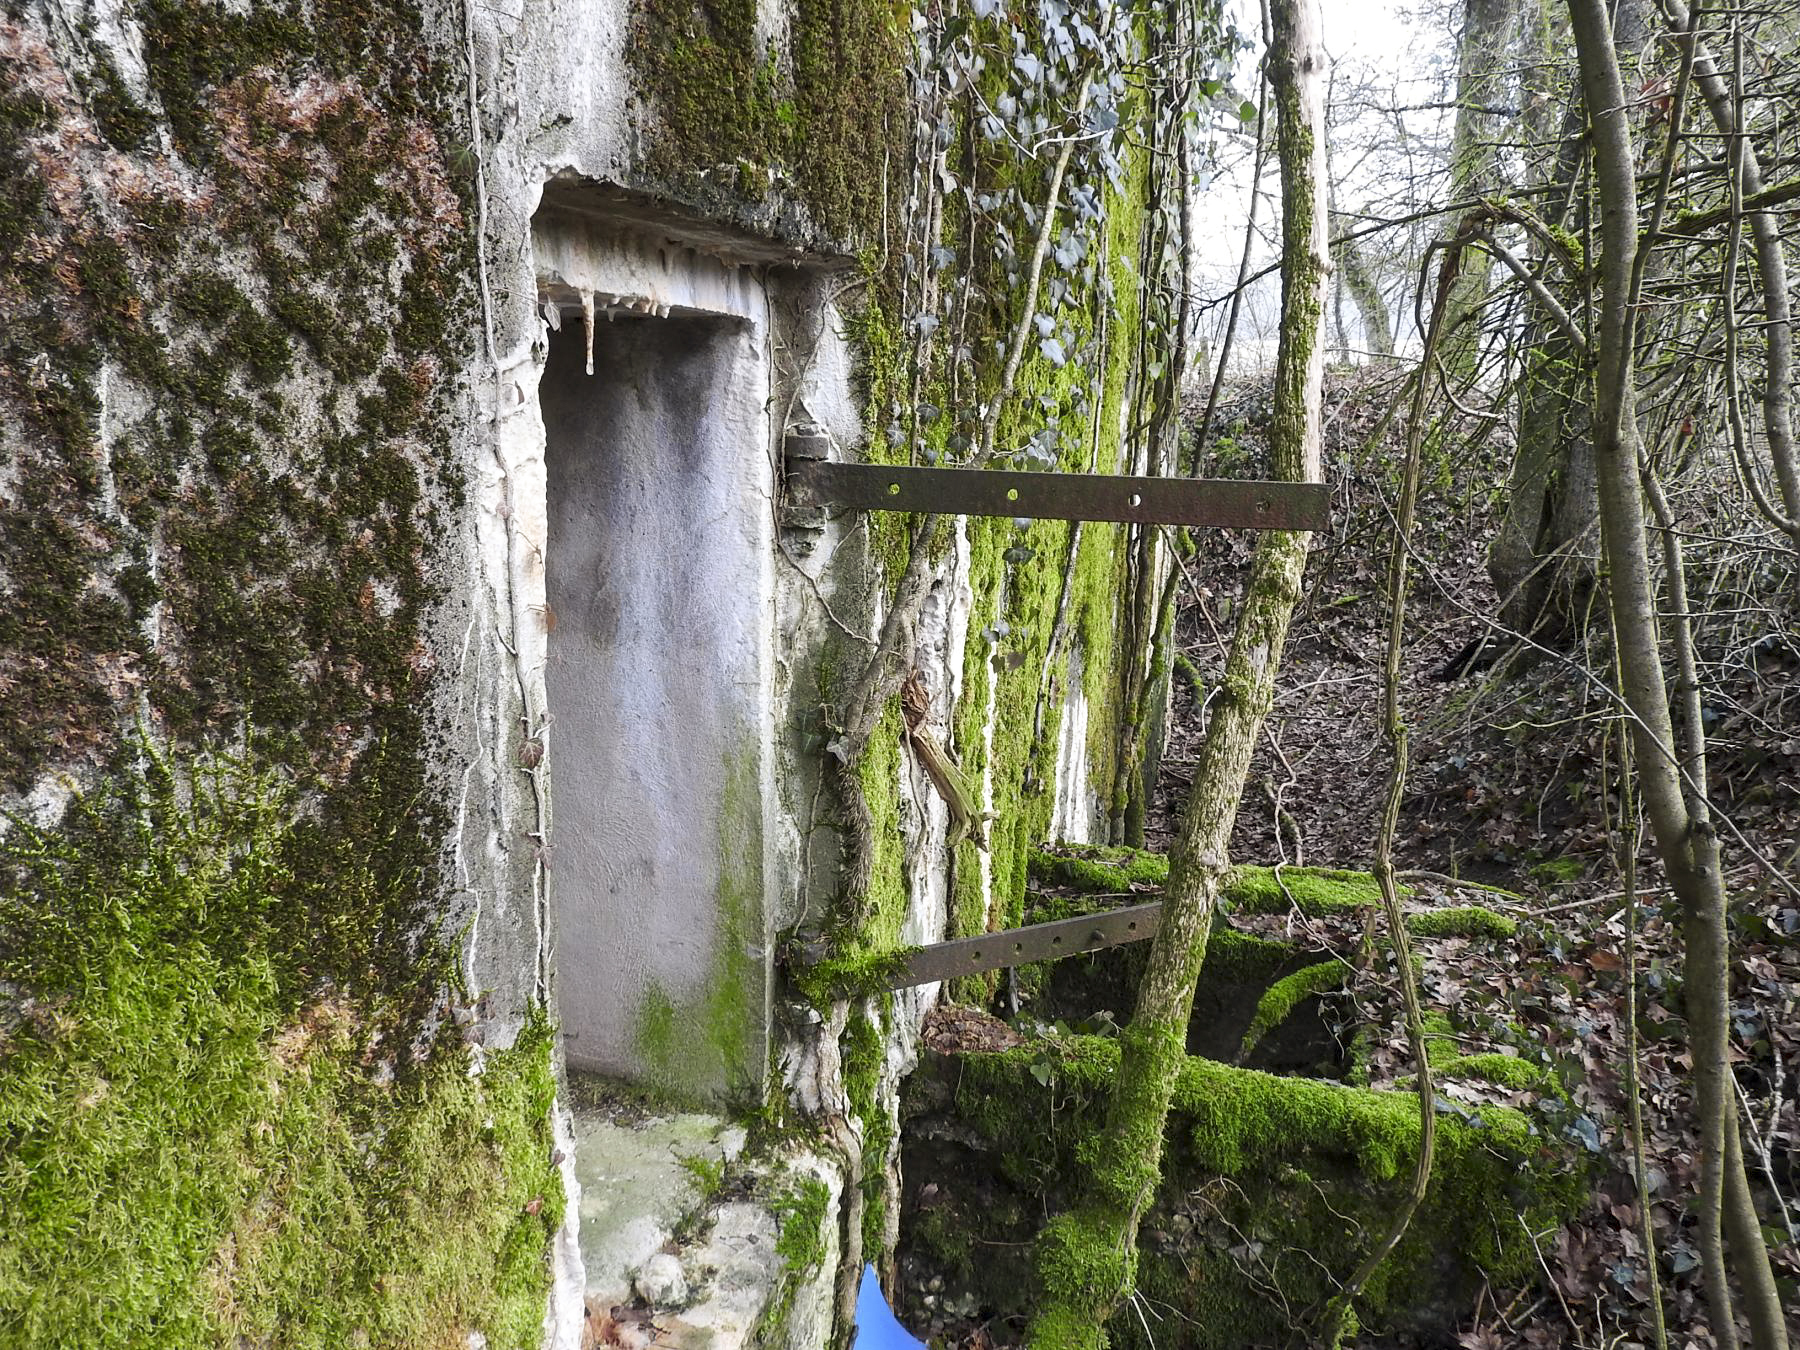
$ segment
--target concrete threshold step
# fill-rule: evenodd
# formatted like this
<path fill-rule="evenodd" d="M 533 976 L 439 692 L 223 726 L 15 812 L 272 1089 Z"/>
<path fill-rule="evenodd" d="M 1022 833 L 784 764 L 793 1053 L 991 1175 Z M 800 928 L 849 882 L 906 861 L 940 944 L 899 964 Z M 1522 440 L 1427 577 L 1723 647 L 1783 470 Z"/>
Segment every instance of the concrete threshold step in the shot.
<path fill-rule="evenodd" d="M 752 1345 L 803 1345 L 808 1325 L 829 1314 L 839 1181 L 835 1171 L 808 1154 L 754 1160 L 746 1153 L 746 1130 L 728 1119 L 707 1113 L 648 1107 L 621 1094 L 615 1099 L 589 1088 L 576 1094 L 583 1103 L 573 1107 L 574 1169 L 581 1188 L 580 1233 L 591 1343 L 677 1350 L 731 1350 Z M 819 1236 L 833 1254 L 816 1269 L 795 1269 L 780 1250 L 783 1224 L 792 1221 L 777 1202 L 805 1178 L 826 1184 L 831 1198 Z"/>

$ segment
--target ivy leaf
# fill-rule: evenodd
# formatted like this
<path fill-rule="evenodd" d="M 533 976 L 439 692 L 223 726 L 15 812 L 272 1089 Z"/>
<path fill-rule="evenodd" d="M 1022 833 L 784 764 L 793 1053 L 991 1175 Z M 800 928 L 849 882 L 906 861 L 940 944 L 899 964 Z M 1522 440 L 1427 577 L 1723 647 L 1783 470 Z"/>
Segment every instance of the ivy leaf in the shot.
<path fill-rule="evenodd" d="M 1066 363 L 1067 358 L 1062 344 L 1055 337 L 1047 337 L 1040 343 L 1040 349 L 1045 358 L 1051 361 L 1054 366 L 1061 367 Z"/>
<path fill-rule="evenodd" d="M 1240 119 L 1247 122 L 1255 120 L 1258 114 L 1255 104 L 1248 100 L 1244 100 L 1237 111 Z"/>
<path fill-rule="evenodd" d="M 1041 79 L 1043 72 L 1042 62 L 1034 55 L 1028 52 L 1021 52 L 1014 56 L 1013 64 L 1025 82 L 1035 84 Z"/>

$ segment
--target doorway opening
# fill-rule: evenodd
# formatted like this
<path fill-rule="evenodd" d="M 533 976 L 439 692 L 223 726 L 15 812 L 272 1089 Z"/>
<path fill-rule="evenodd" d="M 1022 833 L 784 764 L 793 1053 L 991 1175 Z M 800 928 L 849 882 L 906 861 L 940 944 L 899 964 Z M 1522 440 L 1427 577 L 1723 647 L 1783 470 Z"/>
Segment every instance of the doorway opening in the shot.
<path fill-rule="evenodd" d="M 549 884 L 555 920 L 558 1012 L 570 1068 L 638 1081 L 684 1098 L 715 1101 L 759 1092 L 767 1058 L 769 992 L 768 861 L 764 842 L 773 729 L 769 672 L 774 616 L 767 329 L 755 313 L 723 313 L 596 290 L 558 270 L 542 294 L 560 312 L 538 388 L 546 436 L 548 659 L 546 674 L 553 845 Z M 662 250 L 632 256 L 631 280 L 661 259 L 660 296 L 679 295 L 682 255 Z M 721 264 L 688 254 L 684 260 L 705 278 Z M 583 240 L 583 258 L 605 260 L 605 250 Z"/>

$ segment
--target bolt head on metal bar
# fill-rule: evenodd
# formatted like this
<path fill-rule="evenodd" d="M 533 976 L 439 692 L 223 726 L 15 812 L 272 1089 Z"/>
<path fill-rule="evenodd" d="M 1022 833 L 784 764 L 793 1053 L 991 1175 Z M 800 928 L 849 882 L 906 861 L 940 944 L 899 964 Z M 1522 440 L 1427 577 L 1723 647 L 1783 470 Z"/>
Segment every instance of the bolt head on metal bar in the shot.
<path fill-rule="evenodd" d="M 1318 530 L 1329 524 L 1329 490 L 1322 484 L 1259 480 L 1232 480 L 930 468 L 793 459 L 788 462 L 788 493 L 793 504 L 847 509 L 1263 529 Z"/>

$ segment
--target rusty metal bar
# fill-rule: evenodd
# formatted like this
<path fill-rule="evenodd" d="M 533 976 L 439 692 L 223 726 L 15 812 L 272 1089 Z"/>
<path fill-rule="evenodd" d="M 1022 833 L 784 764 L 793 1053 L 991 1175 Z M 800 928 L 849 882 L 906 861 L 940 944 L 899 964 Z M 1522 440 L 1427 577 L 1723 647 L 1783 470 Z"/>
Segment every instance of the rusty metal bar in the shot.
<path fill-rule="evenodd" d="M 887 986 L 895 989 L 1044 960 L 1052 960 L 1143 940 L 1153 936 L 1160 919 L 1161 901 L 925 946 L 912 953 L 906 966 Z"/>
<path fill-rule="evenodd" d="M 836 462 L 797 456 L 788 457 L 788 497 L 794 506 L 989 516 L 1275 529 L 1323 530 L 1329 523 L 1329 490 L 1320 483 L 931 468 Z"/>

